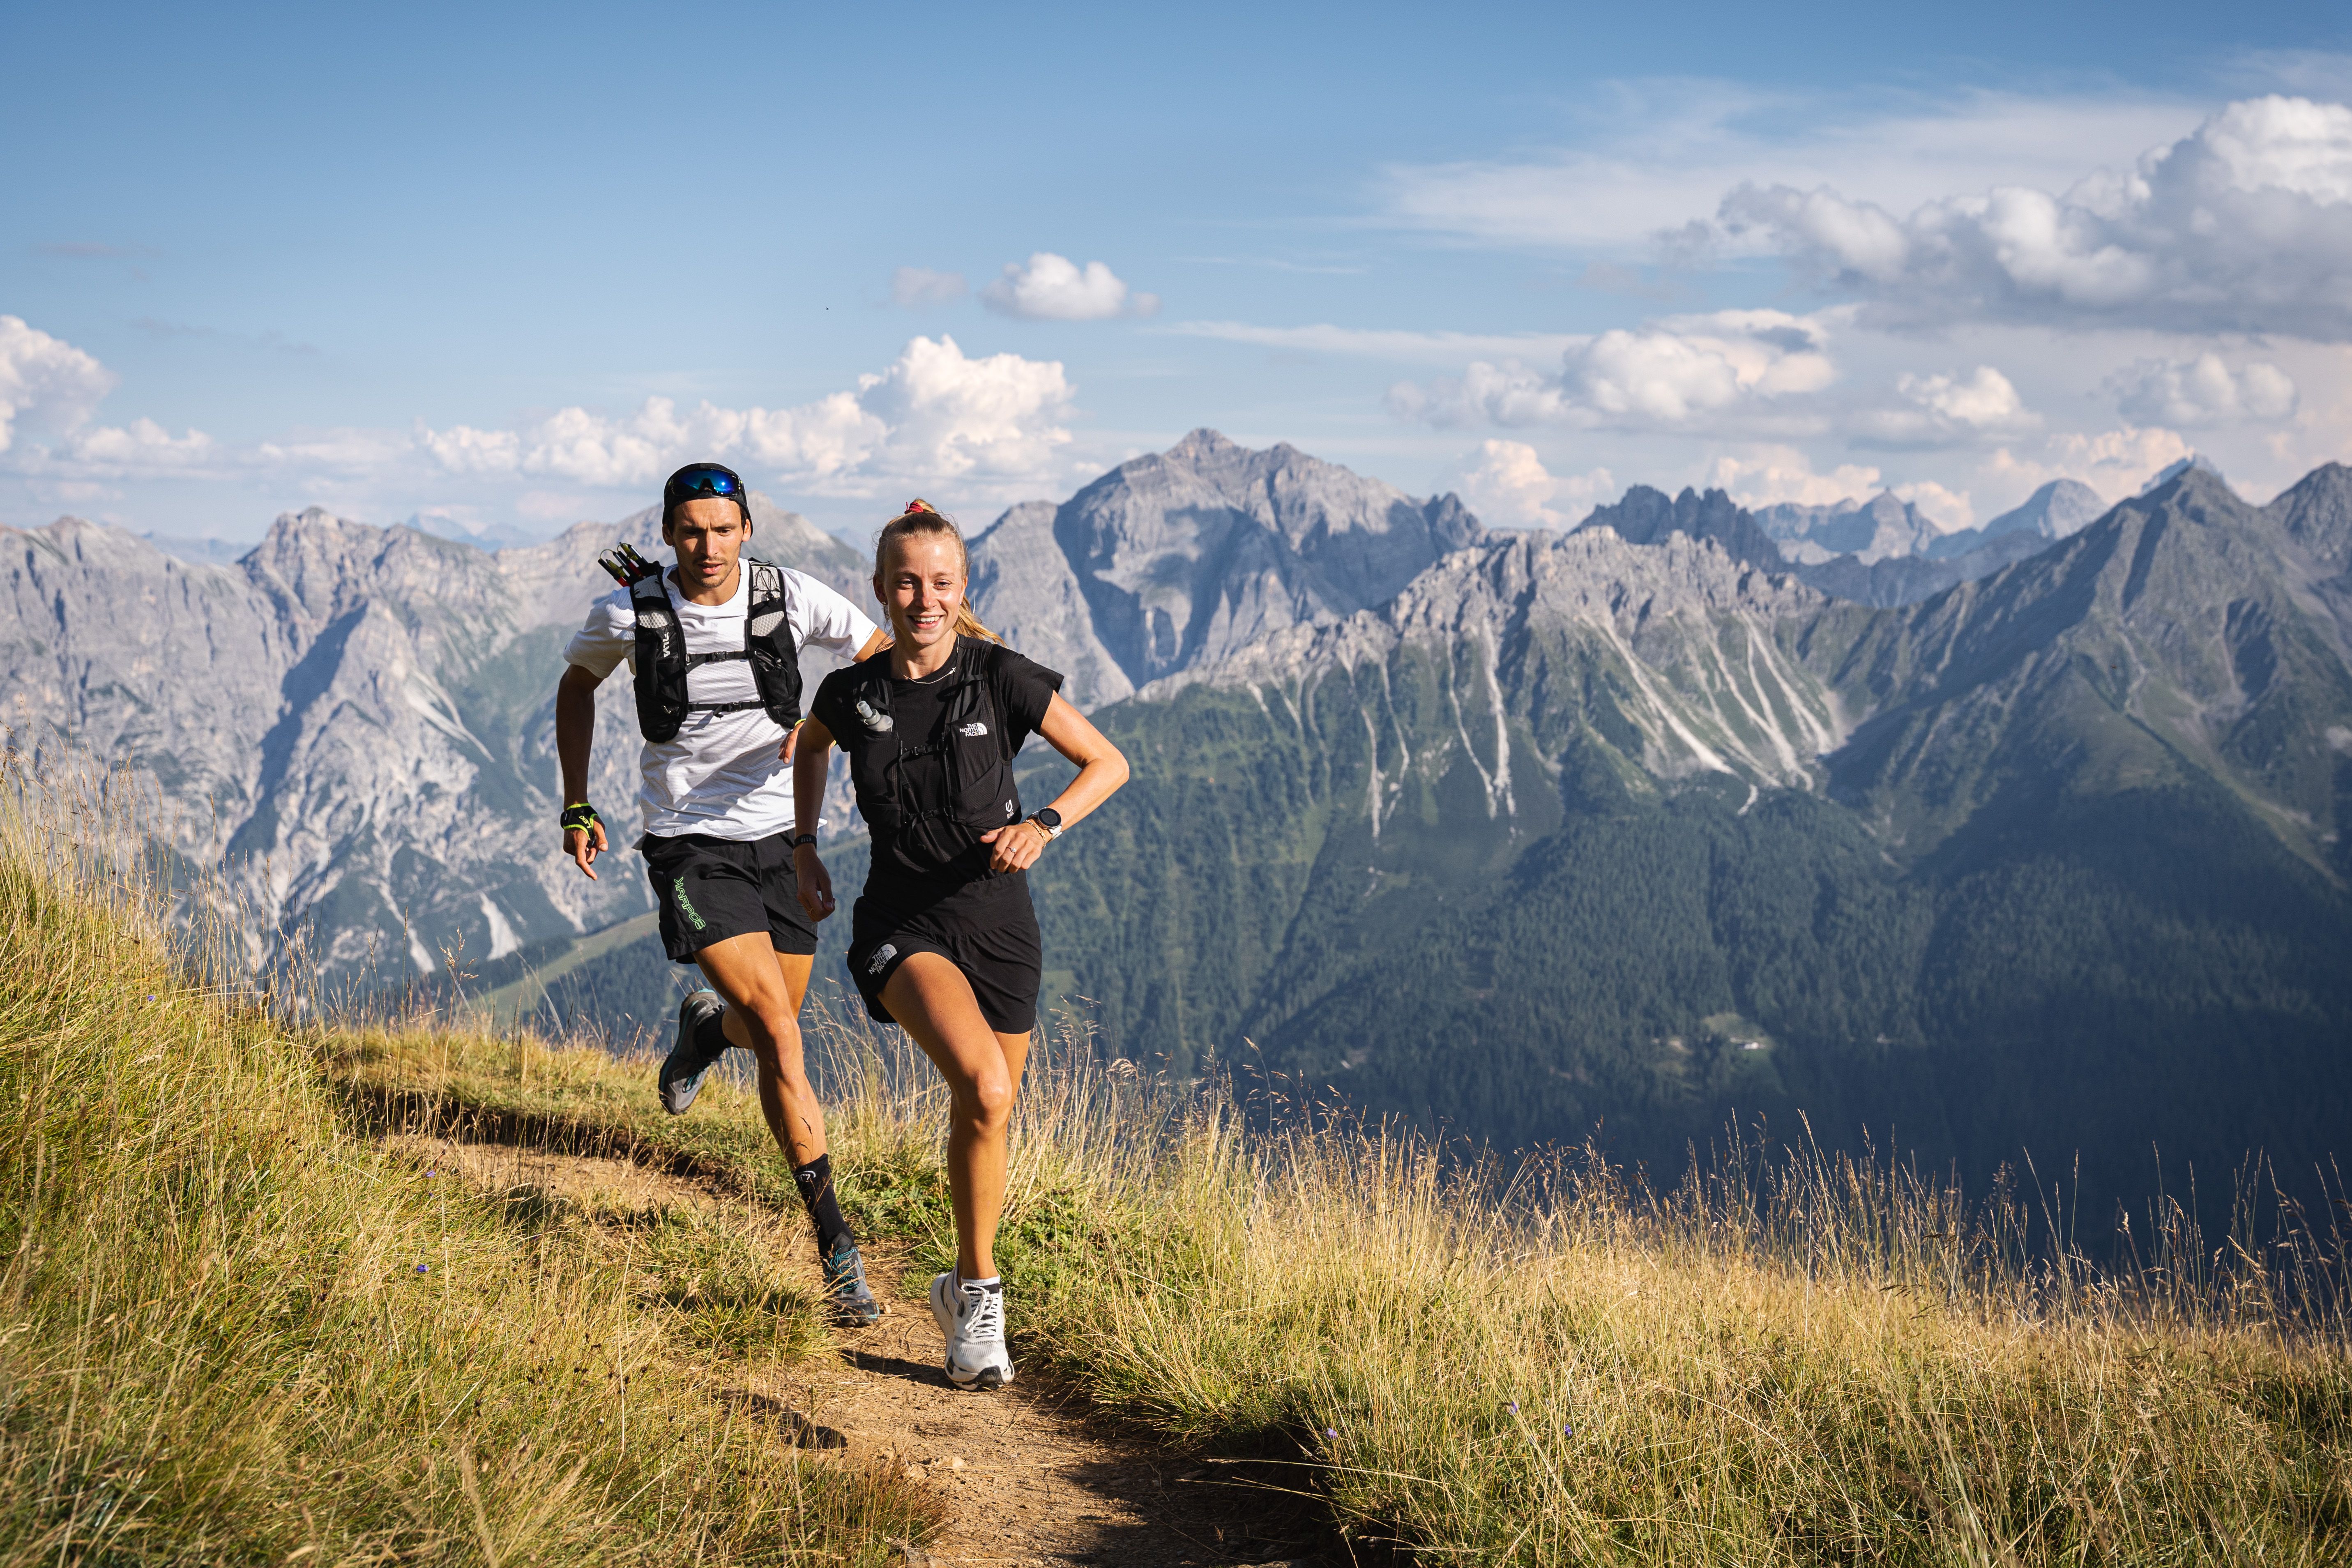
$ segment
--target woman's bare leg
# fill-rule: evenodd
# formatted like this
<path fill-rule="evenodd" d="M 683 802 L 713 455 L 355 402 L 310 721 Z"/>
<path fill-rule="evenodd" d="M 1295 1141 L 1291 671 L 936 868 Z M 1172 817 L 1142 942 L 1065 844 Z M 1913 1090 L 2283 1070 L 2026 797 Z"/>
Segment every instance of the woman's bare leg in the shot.
<path fill-rule="evenodd" d="M 992 1249 L 1003 1203 L 1010 1118 L 1029 1045 L 1029 1035 L 1001 1035 L 991 1030 L 963 973 L 940 954 L 919 952 L 905 958 L 880 994 L 886 1008 L 940 1069 L 951 1091 L 948 1165 L 958 1234 L 958 1273 L 965 1279 L 986 1279 L 997 1274 Z"/>

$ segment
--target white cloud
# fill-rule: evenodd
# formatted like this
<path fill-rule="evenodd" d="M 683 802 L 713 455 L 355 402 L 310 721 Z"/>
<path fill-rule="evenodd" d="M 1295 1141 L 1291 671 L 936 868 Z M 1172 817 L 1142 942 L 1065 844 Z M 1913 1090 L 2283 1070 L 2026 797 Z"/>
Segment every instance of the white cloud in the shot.
<path fill-rule="evenodd" d="M 900 307 L 918 308 L 950 303 L 965 298 L 970 289 L 962 274 L 955 271 L 938 271 L 916 267 L 900 267 L 893 275 L 891 290 L 893 302 Z"/>
<path fill-rule="evenodd" d="M 1175 321 L 1155 331 L 1300 352 L 1454 368 L 1475 360 L 1551 359 L 1591 341 L 1588 334 L 1529 333 L 1471 333 L 1391 329 L 1358 329 L 1321 323 L 1298 327 L 1272 327 L 1226 321 Z"/>
<path fill-rule="evenodd" d="M 2274 96 L 2231 103 L 2188 136 L 2144 155 L 2129 174 L 2095 174 L 2059 195 L 2029 185 L 1998 185 L 1979 195 L 1948 196 L 1919 205 L 1906 217 L 1830 187 L 1742 184 L 1722 201 L 1717 214 L 1725 233 L 1764 241 L 1825 285 L 1867 298 L 1877 320 L 1906 328 L 1990 320 L 2143 327 L 2173 331 L 2258 331 L 2328 341 L 2352 340 L 2352 106 Z"/>
<path fill-rule="evenodd" d="M 862 378 L 856 398 L 860 413 L 883 421 L 885 437 L 870 463 L 881 473 L 951 478 L 971 474 L 1012 479 L 1041 472 L 1071 435 L 1062 424 L 1075 393 L 1059 362 L 1032 361 L 1010 353 L 968 360 L 950 337 L 934 341 L 917 337 L 886 374 Z"/>
<path fill-rule="evenodd" d="M 679 463 L 704 457 L 733 460 L 758 481 L 780 481 L 812 493 L 861 498 L 907 484 L 964 480 L 988 498 L 1061 481 L 1056 457 L 1074 439 L 1066 425 L 1075 394 L 1061 363 L 1007 353 L 969 358 L 951 337 L 911 339 L 892 363 L 845 389 L 796 407 L 730 409 L 704 402 L 689 408 L 658 396 L 619 416 L 572 405 L 516 427 L 331 428 L 229 447 L 197 430 L 175 435 L 148 417 L 116 426 L 93 426 L 90 416 L 115 380 L 95 358 L 12 317 L 0 316 L 0 446 L 8 469 L 57 496 L 94 482 L 170 478 L 223 479 L 268 472 L 299 482 L 409 485 L 451 475 L 549 479 L 591 490 L 645 489 Z M 17 439 L 19 421 L 58 432 L 45 446 Z"/>
<path fill-rule="evenodd" d="M 1834 188 L 1859 201 L 1903 210 L 1951 191 L 2017 184 L 2063 188 L 2089 165 L 2126 163 L 2194 122 L 2198 109 L 2181 100 L 2116 95 L 2063 98 L 1969 92 L 1922 108 L 1915 99 L 1890 111 L 1880 99 L 1763 94 L 1737 83 L 1672 79 L 1617 83 L 1591 103 L 1584 144 L 1530 158 L 1397 166 L 1383 172 L 1382 207 L 1391 223 L 1490 243 L 1580 249 L 1641 247 L 1716 208 L 1725 191 L 1748 183 Z"/>
<path fill-rule="evenodd" d="M 1090 261 L 1082 268 L 1058 254 L 1042 251 L 1033 254 L 1025 264 L 1007 263 L 1001 276 L 982 293 L 984 305 L 1002 313 L 1024 320 L 1089 321 L 1125 316 L 1152 316 L 1160 303 L 1154 294 L 1135 293 L 1101 261 Z"/>
<path fill-rule="evenodd" d="M 1580 521 L 1595 506 L 1616 497 L 1620 487 L 1607 468 L 1596 468 L 1581 475 L 1552 476 L 1533 447 L 1516 441 L 1491 439 L 1482 442 L 1461 468 L 1455 487 L 1472 512 L 1491 526 L 1566 529 Z"/>
<path fill-rule="evenodd" d="M 274 440 L 267 440 L 234 455 L 235 460 L 249 468 L 290 469 L 360 479 L 413 464 L 417 457 L 422 426 L 414 436 L 380 428 L 341 427 L 308 431 Z"/>
<path fill-rule="evenodd" d="M 1892 493 L 1913 507 L 1940 531 L 1948 533 L 1974 527 L 1976 520 L 1975 510 L 1968 492 L 1953 490 L 1936 481 L 1924 480 L 1892 487 Z"/>
<path fill-rule="evenodd" d="M 193 429 L 176 437 L 151 419 L 140 418 L 124 426 L 92 426 L 97 406 L 117 384 L 117 378 L 92 355 L 13 316 L 0 315 L 0 453 L 11 453 L 9 467 L 19 473 L 40 476 L 56 493 L 93 487 L 93 482 L 202 471 L 215 465 L 218 456 L 212 437 Z M 48 445 L 18 445 L 18 424 L 53 437 Z"/>
<path fill-rule="evenodd" d="M 2252 420 L 2276 421 L 2294 415 L 2300 398 L 2294 381 L 2276 365 L 2257 361 L 2234 373 L 2219 354 L 2209 351 L 2186 363 L 2143 359 L 2110 377 L 2107 385 L 2117 395 L 2119 414 L 2138 424 L 2194 426 L 2218 426 Z"/>
<path fill-rule="evenodd" d="M 415 443 L 444 468 L 453 472 L 549 476 L 603 489 L 642 487 L 694 458 L 734 458 L 802 488 L 827 493 L 860 494 L 887 481 L 1021 478 L 1043 472 L 1071 436 L 1064 425 L 1074 392 L 1059 362 L 1033 361 L 1010 353 L 969 359 L 951 337 L 913 339 L 887 370 L 861 376 L 856 387 L 788 410 L 728 409 L 706 402 L 682 412 L 670 398 L 649 398 L 632 414 L 612 418 L 572 406 L 518 430 L 420 429 Z"/>
<path fill-rule="evenodd" d="M 1751 446 L 1716 457 L 1708 467 L 1706 484 L 1727 491 L 1737 503 L 1751 509 L 1784 502 L 1804 505 L 1832 505 L 1843 500 L 1864 499 L 1881 489 L 1881 470 L 1871 466 L 1842 465 L 1827 474 L 1816 473 L 1807 454 L 1787 445 Z"/>
<path fill-rule="evenodd" d="M 1981 364 L 1968 375 L 1901 374 L 1895 387 L 1907 407 L 1864 409 L 1855 416 L 1852 426 L 1864 444 L 1907 447 L 1951 446 L 2031 431 L 2040 424 L 2039 417 L 2027 409 L 2012 384 L 1998 369 Z"/>
<path fill-rule="evenodd" d="M 0 453 L 11 448 L 16 420 L 59 431 L 71 431 L 87 422 L 116 380 L 93 356 L 10 315 L 0 315 Z"/>
<path fill-rule="evenodd" d="M 85 475 L 108 478 L 151 477 L 209 467 L 218 456 L 211 437 L 192 429 L 176 437 L 154 421 L 142 417 L 123 427 L 85 426 L 66 438 L 59 454 Z"/>
<path fill-rule="evenodd" d="M 1823 321 L 1774 310 L 1725 310 L 1703 316 L 1667 318 L 1637 330 L 1614 330 L 1574 342 L 1561 353 L 1559 373 L 1549 376 L 1513 360 L 1500 365 L 1475 361 L 1460 375 L 1421 386 L 1407 383 L 1392 388 L 1388 402 L 1394 412 L 1443 426 L 1486 422 L 1507 426 L 1558 422 L 1590 428 L 1638 429 L 1720 427 L 1727 416 L 1757 410 L 1777 399 L 1819 392 L 1835 380 L 1835 368 L 1823 350 Z"/>
<path fill-rule="evenodd" d="M 2006 447 L 1995 450 L 1982 472 L 2021 498 L 2052 479 L 2064 478 L 2078 479 L 2109 498 L 2134 494 L 2147 479 L 2169 464 L 2194 454 L 2190 445 L 2171 429 L 2128 426 L 2098 434 L 2069 432 L 2051 436 L 2041 458 L 2017 456 Z"/>

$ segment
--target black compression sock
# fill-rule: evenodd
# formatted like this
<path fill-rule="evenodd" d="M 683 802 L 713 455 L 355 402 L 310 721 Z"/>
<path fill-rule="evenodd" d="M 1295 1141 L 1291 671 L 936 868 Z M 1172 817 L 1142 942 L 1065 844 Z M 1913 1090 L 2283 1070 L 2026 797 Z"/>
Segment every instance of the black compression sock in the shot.
<path fill-rule="evenodd" d="M 830 1170 L 829 1154 L 821 1154 L 814 1162 L 794 1167 L 793 1173 L 796 1185 L 815 1226 L 820 1252 L 827 1258 L 854 1238 L 837 1203 Z"/>
<path fill-rule="evenodd" d="M 698 1050 L 709 1061 L 716 1062 L 731 1043 L 725 1036 L 723 1026 L 728 1010 L 722 1005 L 709 1016 L 696 1030 L 694 1043 Z"/>

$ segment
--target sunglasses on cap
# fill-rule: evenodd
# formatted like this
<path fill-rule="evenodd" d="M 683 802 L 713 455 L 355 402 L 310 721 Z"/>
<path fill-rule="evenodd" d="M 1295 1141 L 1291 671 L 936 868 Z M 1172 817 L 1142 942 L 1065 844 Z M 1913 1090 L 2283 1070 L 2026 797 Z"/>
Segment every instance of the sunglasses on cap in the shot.
<path fill-rule="evenodd" d="M 696 464 L 680 469 L 670 477 L 665 485 L 664 497 L 667 505 L 703 497 L 739 499 L 745 491 L 740 477 L 724 467 L 713 464 Z"/>

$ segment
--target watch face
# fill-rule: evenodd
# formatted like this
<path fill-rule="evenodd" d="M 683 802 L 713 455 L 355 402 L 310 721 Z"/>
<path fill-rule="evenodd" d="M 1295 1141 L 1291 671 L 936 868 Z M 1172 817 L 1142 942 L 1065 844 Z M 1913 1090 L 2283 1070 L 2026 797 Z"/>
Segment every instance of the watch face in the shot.
<path fill-rule="evenodd" d="M 1059 828 L 1062 825 L 1062 820 L 1058 813 L 1050 807 L 1043 808 L 1033 814 L 1035 820 L 1047 828 Z"/>

